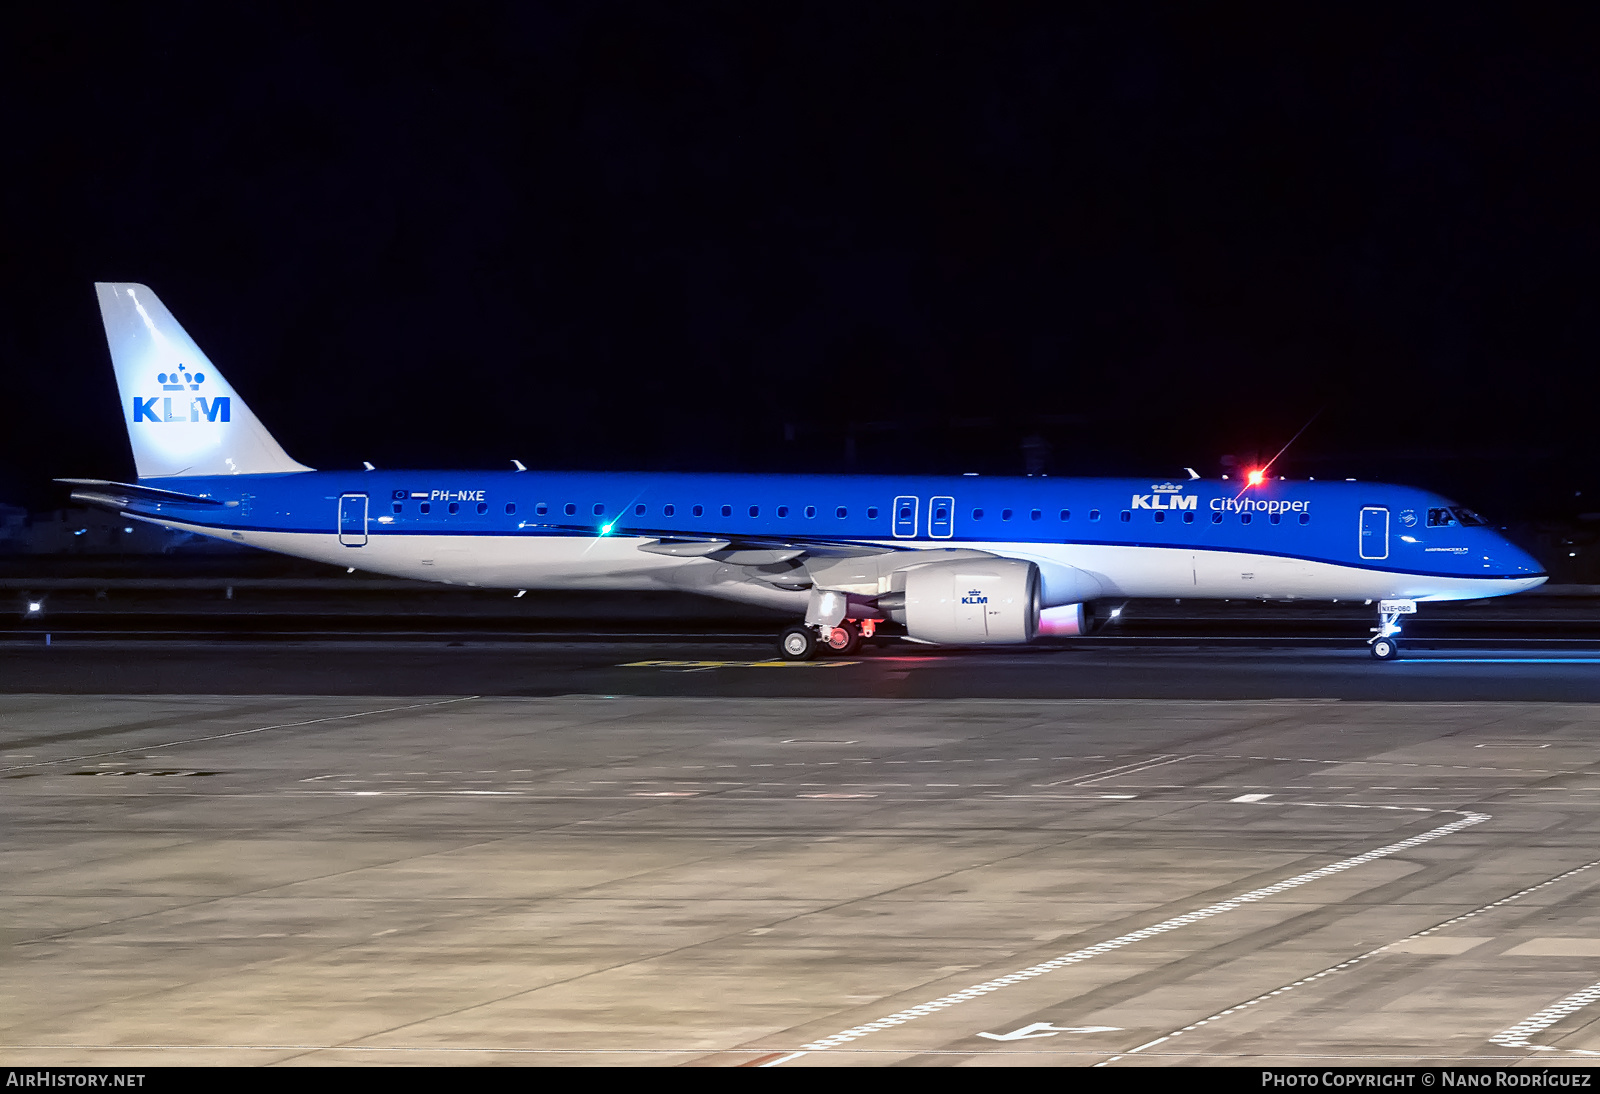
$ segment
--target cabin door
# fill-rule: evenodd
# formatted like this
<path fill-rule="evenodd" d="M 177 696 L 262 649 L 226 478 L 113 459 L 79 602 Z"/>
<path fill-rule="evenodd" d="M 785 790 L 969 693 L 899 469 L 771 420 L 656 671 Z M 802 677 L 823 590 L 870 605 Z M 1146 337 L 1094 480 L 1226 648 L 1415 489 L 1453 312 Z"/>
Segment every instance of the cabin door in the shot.
<path fill-rule="evenodd" d="M 367 494 L 344 494 L 338 500 L 338 531 L 340 544 L 349 547 L 360 547 L 367 544 L 368 498 Z"/>
<path fill-rule="evenodd" d="M 1362 509 L 1360 515 L 1359 542 L 1359 554 L 1362 559 L 1380 560 L 1388 558 L 1389 548 L 1388 542 L 1389 532 L 1389 510 L 1384 507 L 1369 506 Z"/>

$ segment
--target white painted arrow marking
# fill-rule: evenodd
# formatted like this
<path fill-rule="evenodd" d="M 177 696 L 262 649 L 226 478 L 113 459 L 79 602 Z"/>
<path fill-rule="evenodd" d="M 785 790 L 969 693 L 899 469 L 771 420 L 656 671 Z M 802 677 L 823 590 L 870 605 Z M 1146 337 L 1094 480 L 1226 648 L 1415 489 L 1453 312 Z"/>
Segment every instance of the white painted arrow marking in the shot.
<path fill-rule="evenodd" d="M 1062 1033 L 1087 1033 L 1119 1031 L 1121 1027 L 1092 1026 L 1074 1027 L 1057 1027 L 1045 1022 L 1033 1023 L 1006 1034 L 996 1034 L 982 1031 L 976 1036 L 999 1041 L 1010 1041 L 1053 1036 Z"/>

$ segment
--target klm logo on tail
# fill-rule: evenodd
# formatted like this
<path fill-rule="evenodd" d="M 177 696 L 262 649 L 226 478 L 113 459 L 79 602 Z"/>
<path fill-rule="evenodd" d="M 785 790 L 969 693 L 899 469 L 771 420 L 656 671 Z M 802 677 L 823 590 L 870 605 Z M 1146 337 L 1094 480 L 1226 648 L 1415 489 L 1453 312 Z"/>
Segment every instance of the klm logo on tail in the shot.
<path fill-rule="evenodd" d="M 190 374 L 185 366 L 181 362 L 178 366 L 178 372 L 170 373 L 158 373 L 157 380 L 165 391 L 183 391 L 187 385 L 188 390 L 198 390 L 200 384 L 204 382 L 205 377 L 203 373 Z"/>
<path fill-rule="evenodd" d="M 153 396 L 146 398 L 133 396 L 133 423 L 148 422 L 166 423 L 179 422 L 230 422 L 231 397 L 221 396 L 209 399 L 199 396 L 191 397 L 186 413 L 182 405 L 182 396 L 177 397 L 178 407 L 174 408 L 174 396 Z M 180 363 L 178 371 L 158 373 L 156 378 L 163 391 L 199 391 L 205 380 L 205 374 L 200 372 L 191 373 Z"/>

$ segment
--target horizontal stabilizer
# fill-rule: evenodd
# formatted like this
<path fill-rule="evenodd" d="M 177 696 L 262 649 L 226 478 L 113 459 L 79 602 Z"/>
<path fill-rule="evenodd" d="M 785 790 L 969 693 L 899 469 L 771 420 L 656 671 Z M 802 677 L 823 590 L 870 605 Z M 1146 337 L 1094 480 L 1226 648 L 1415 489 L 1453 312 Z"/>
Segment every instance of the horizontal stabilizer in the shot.
<path fill-rule="evenodd" d="M 121 510 L 138 503 L 187 508 L 204 508 L 223 507 L 236 504 L 198 495 L 106 480 L 65 478 L 54 480 L 71 486 L 93 488 L 73 491 L 71 497 L 75 500 L 103 507 Z"/>

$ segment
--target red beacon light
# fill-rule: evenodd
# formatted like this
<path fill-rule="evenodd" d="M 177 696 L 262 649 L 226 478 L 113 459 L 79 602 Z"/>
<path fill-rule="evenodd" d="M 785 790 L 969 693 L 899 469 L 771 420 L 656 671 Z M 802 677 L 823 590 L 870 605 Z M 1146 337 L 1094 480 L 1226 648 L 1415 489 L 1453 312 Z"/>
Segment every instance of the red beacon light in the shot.
<path fill-rule="evenodd" d="M 1252 486 L 1260 486 L 1265 480 L 1266 476 L 1264 470 L 1258 469 L 1253 469 L 1247 472 L 1247 485 Z"/>

